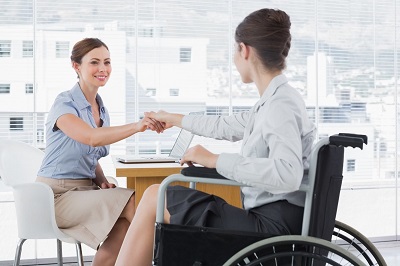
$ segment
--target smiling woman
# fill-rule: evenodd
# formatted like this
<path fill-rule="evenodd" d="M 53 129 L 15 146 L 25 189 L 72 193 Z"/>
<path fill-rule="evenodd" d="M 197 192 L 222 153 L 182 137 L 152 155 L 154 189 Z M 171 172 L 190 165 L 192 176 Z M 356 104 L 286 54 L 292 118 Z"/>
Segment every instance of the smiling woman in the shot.
<path fill-rule="evenodd" d="M 158 132 L 162 130 L 161 124 L 145 117 L 140 122 L 110 127 L 110 117 L 98 92 L 99 88 L 106 84 L 111 74 L 111 64 L 110 53 L 107 46 L 100 40 L 96 38 L 87 38 L 74 45 L 71 57 L 72 66 L 78 76 L 78 81 L 71 90 L 60 93 L 57 97 L 49 113 L 46 125 L 46 145 L 44 158 L 38 173 L 37 181 L 48 184 L 52 189 L 54 193 L 56 217 L 57 224 L 63 232 L 94 249 L 98 249 L 92 265 L 114 265 L 120 247 L 126 232 L 135 212 L 135 202 L 134 191 L 123 188 L 119 188 L 108 182 L 100 164 L 99 159 L 108 155 L 111 144 L 149 128 Z"/>
<path fill-rule="evenodd" d="M 112 69 L 111 64 L 110 53 L 108 47 L 101 40 L 93 38 L 89 38 L 84 41 L 88 42 L 92 42 L 96 48 L 92 49 L 87 52 L 85 51 L 93 47 L 81 42 L 77 43 L 74 48 L 73 53 L 71 56 L 72 65 L 74 69 L 78 75 L 80 85 L 82 90 L 88 92 L 96 92 L 100 86 L 104 86 L 107 82 L 111 73 Z"/>

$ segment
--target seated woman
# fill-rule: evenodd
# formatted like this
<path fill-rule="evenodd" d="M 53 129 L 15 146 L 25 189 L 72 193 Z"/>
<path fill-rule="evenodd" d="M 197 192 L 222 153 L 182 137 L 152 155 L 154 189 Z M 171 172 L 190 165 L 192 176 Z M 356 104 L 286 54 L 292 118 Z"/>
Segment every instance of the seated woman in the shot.
<path fill-rule="evenodd" d="M 71 56 L 71 64 L 78 77 L 78 81 L 70 90 L 60 93 L 55 100 L 49 112 L 46 124 L 46 141 L 45 156 L 38 173 L 37 182 L 47 183 L 52 189 L 54 193 L 56 221 L 59 228 L 66 234 L 96 250 L 92 265 L 114 265 L 123 239 L 135 212 L 135 199 L 133 190 L 122 188 L 116 188 L 114 184 L 108 183 L 98 159 L 108 155 L 111 144 L 126 138 L 136 133 L 144 131 L 148 128 L 159 132 L 163 129 L 162 125 L 149 118 L 144 118 L 138 122 L 117 126 L 110 126 L 110 119 L 108 111 L 98 93 L 99 88 L 106 85 L 112 72 L 110 52 L 106 44 L 97 38 L 85 38 L 74 45 Z"/>
<path fill-rule="evenodd" d="M 243 140 L 240 153 L 229 153 L 215 154 L 198 145 L 189 149 L 181 160 L 182 165 L 195 163 L 211 168 L 216 168 L 219 173 L 228 178 L 251 186 L 241 188 L 243 199 L 243 209 L 229 205 L 221 198 L 181 186 L 169 187 L 166 194 L 165 223 L 203 226 L 236 230 L 243 230 L 276 234 L 300 234 L 303 214 L 304 196 L 298 189 L 302 181 L 304 169 L 308 167 L 308 161 L 315 135 L 315 127 L 308 117 L 304 101 L 299 93 L 288 84 L 288 79 L 282 74 L 291 43 L 290 24 L 289 16 L 283 11 L 271 9 L 261 9 L 250 14 L 238 25 L 235 35 L 235 49 L 234 62 L 244 83 L 254 82 L 261 98 L 249 111 L 228 116 L 186 116 L 162 111 L 145 113 L 146 117 L 162 122 L 165 128 L 177 126 L 202 136 L 233 141 Z M 126 235 L 115 265 L 151 265 L 153 247 L 158 185 L 153 185 L 146 190 Z"/>

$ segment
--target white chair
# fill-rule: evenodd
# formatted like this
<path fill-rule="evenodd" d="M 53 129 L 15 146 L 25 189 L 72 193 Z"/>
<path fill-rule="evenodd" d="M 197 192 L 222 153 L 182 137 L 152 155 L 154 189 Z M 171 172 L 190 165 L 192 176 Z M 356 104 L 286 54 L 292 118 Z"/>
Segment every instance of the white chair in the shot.
<path fill-rule="evenodd" d="M 55 218 L 54 201 L 54 195 L 52 189 L 47 185 L 43 183 L 35 182 L 36 176 L 44 155 L 42 151 L 28 144 L 13 140 L 0 140 L 0 176 L 5 184 L 12 187 L 14 196 L 18 228 L 18 233 L 19 241 L 17 245 L 15 256 L 14 264 L 19 266 L 23 243 L 28 239 L 57 239 L 57 249 L 58 265 L 63 265 L 62 248 L 62 241 L 70 243 L 75 243 L 77 252 L 78 266 L 84 266 L 81 246 L 80 242 L 64 234 L 57 226 Z"/>
<path fill-rule="evenodd" d="M 106 178 L 109 183 L 113 183 L 114 184 L 118 187 L 118 182 L 116 178 L 111 176 L 106 176 Z"/>

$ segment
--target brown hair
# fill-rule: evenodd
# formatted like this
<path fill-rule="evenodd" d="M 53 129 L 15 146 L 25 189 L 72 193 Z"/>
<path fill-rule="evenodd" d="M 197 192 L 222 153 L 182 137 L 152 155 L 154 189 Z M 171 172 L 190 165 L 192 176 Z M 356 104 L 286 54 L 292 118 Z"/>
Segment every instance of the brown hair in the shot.
<path fill-rule="evenodd" d="M 256 51 L 258 57 L 262 63 L 267 69 L 274 70 L 283 70 L 286 66 L 285 60 L 288 55 L 291 44 L 290 26 L 291 26 L 290 18 L 284 11 L 266 8 L 255 11 L 250 14 L 237 26 L 235 34 L 235 40 L 238 44 L 242 42 L 246 45 L 253 47 Z"/>
<path fill-rule="evenodd" d="M 103 47 L 103 46 L 108 50 L 109 50 L 106 44 L 99 39 L 97 38 L 85 38 L 75 44 L 71 53 L 71 61 L 76 63 L 81 64 L 82 60 L 83 57 L 92 50 L 96 48 Z"/>

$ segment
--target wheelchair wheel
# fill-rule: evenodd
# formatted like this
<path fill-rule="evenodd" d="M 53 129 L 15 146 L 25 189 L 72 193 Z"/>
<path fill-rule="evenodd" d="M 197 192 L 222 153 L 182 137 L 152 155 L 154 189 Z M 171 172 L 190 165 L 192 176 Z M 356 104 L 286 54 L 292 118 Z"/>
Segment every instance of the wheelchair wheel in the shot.
<path fill-rule="evenodd" d="M 386 262 L 381 254 L 371 241 L 358 231 L 350 226 L 346 224 L 336 220 L 334 231 L 332 237 L 332 243 L 336 244 L 349 251 L 358 257 L 364 264 L 372 266 L 374 265 L 383 266 L 387 266 Z"/>
<path fill-rule="evenodd" d="M 252 244 L 241 250 L 228 260 L 223 266 L 248 266 L 263 265 L 261 266 L 274 265 L 278 266 L 281 265 L 310 265 L 314 266 L 325 265 L 354 265 L 359 266 L 366 265 L 350 252 L 326 240 L 306 236 L 288 235 L 284 235 L 265 239 Z"/>

